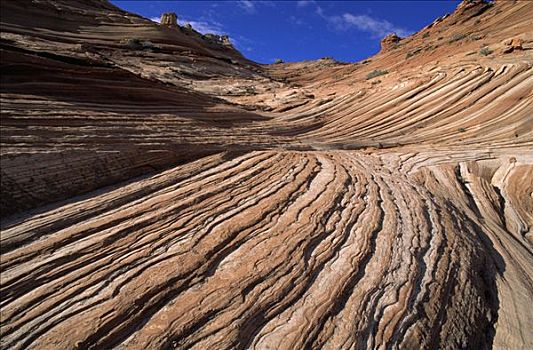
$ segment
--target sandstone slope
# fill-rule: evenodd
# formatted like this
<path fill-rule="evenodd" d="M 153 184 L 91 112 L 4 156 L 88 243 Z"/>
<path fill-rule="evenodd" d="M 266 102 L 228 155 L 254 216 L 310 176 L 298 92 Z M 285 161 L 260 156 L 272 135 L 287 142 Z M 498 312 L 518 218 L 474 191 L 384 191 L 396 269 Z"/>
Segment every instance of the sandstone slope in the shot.
<path fill-rule="evenodd" d="M 1 184 L 2 196 L 0 344 L 5 349 L 186 349 L 255 348 L 259 349 L 468 348 L 533 348 L 533 233 L 533 3 L 528 1 L 464 2 L 455 11 L 408 38 L 387 37 L 380 53 L 360 63 L 341 63 L 325 57 L 319 61 L 262 65 L 247 60 L 229 44 L 181 26 L 159 25 L 100 0 L 80 1 L 1 1 Z"/>

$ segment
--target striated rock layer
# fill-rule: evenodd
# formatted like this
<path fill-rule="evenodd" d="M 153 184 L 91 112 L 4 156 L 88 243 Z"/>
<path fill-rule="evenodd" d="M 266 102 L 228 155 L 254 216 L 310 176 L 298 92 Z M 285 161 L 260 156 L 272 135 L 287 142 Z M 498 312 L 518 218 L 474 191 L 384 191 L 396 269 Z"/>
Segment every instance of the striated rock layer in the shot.
<path fill-rule="evenodd" d="M 361 63 L 340 63 L 328 58 L 310 62 L 259 65 L 245 58 L 229 44 L 198 33 L 189 27 L 159 25 L 99 0 L 81 1 L 1 1 L 1 125 L 1 183 L 2 197 L 0 339 L 1 349 L 235 349 L 496 348 L 533 349 L 533 150 L 533 2 L 467 2 L 412 36 L 385 45 L 379 54 Z"/>

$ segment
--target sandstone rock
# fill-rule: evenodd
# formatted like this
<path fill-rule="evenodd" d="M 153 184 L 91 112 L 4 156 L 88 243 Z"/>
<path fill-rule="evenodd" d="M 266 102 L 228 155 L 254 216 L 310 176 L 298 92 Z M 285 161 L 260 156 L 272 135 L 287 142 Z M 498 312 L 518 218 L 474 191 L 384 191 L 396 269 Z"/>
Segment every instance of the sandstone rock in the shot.
<path fill-rule="evenodd" d="M 510 38 L 505 40 L 501 43 L 505 46 L 502 49 L 502 53 L 510 53 L 516 50 L 523 50 L 523 39 L 519 38 Z"/>
<path fill-rule="evenodd" d="M 457 7 L 458 10 L 461 11 L 467 8 L 475 7 L 476 6 L 483 5 L 487 4 L 487 1 L 483 0 L 463 0 Z"/>
<path fill-rule="evenodd" d="M 176 27 L 178 25 L 177 21 L 177 17 L 176 13 L 172 12 L 167 12 L 169 13 L 163 13 L 161 16 L 160 20 L 160 24 L 164 26 Z"/>
<path fill-rule="evenodd" d="M 396 33 L 391 33 L 381 40 L 381 51 L 383 52 L 388 51 L 391 49 L 395 48 L 397 45 L 401 40 L 402 39 L 395 34 Z"/>
<path fill-rule="evenodd" d="M 214 34 L 208 33 L 210 34 L 205 34 L 204 37 L 211 42 L 226 46 L 232 46 L 232 44 L 230 40 L 228 35 L 220 35 Z"/>
<path fill-rule="evenodd" d="M 460 45 L 442 44 L 456 32 L 471 36 L 474 20 L 460 25 L 457 11 L 431 27 L 431 37 L 415 35 L 359 64 L 322 60 L 266 65 L 253 63 L 225 44 L 224 37 L 192 35 L 188 30 L 168 30 L 101 0 L 44 0 L 36 1 L 0 1 L 2 41 L 0 168 L 1 174 L 0 349 L 256 349 L 533 349 L 533 320 L 531 316 L 533 269 L 533 137 L 529 127 L 532 114 L 533 71 L 530 49 L 505 56 L 464 55 L 485 45 L 498 50 L 505 38 L 527 38 L 533 16 L 532 2 L 501 2 L 497 11 L 480 12 L 482 42 L 462 40 Z M 154 45 L 158 50 L 132 50 L 117 44 L 132 37 Z M 380 83 L 372 87 L 365 77 L 380 72 Z M 405 59 L 426 44 L 430 48 Z"/>
<path fill-rule="evenodd" d="M 493 3 L 483 0 L 463 0 L 458 6 L 455 12 L 455 21 L 451 24 L 461 24 L 465 23 L 475 17 L 478 17 L 487 10 L 493 6 Z"/>

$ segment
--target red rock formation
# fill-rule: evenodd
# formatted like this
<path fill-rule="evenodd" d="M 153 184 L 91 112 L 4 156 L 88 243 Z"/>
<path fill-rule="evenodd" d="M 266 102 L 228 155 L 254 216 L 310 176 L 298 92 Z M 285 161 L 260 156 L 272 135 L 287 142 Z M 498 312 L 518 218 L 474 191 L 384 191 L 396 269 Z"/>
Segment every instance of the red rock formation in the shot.
<path fill-rule="evenodd" d="M 533 2 L 498 2 L 481 12 L 465 4 L 452 14 L 363 62 L 346 64 L 329 59 L 271 65 L 254 64 L 231 47 L 188 30 L 170 30 L 99 0 L 1 1 L 1 183 L 2 197 L 0 347 L 4 349 L 53 349 L 282 348 L 533 348 L 531 301 L 533 297 L 533 152 L 533 63 L 531 23 Z M 520 38 L 520 48 L 504 55 L 502 49 Z M 479 52 L 481 46 L 492 49 L 489 57 Z M 140 45 L 125 45 L 133 38 Z"/>
<path fill-rule="evenodd" d="M 161 15 L 160 24 L 166 26 L 177 26 L 178 24 L 177 20 L 177 16 L 175 13 L 171 12 L 167 13 L 164 13 Z"/>
<path fill-rule="evenodd" d="M 395 33 L 391 33 L 381 40 L 381 51 L 387 51 L 391 49 L 396 47 L 399 42 L 400 42 L 401 38 L 396 35 Z"/>

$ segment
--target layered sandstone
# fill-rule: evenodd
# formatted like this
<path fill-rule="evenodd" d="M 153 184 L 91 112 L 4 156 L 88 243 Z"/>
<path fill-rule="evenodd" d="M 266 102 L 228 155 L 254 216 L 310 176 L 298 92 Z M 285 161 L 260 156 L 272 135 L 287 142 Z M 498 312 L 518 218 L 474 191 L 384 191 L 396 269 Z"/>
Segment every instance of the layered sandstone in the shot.
<path fill-rule="evenodd" d="M 382 51 L 386 51 L 391 49 L 396 48 L 401 39 L 401 38 L 396 35 L 395 33 L 391 33 L 381 40 L 381 49 Z"/>
<path fill-rule="evenodd" d="M 166 26 L 177 26 L 178 24 L 177 20 L 177 16 L 175 13 L 169 12 L 171 13 L 163 13 L 161 16 L 160 20 L 160 24 Z"/>
<path fill-rule="evenodd" d="M 342 63 L 329 58 L 308 62 L 260 65 L 246 59 L 229 44 L 181 27 L 169 29 L 100 1 L 2 1 L 1 152 L 2 223 L 1 244 L 1 347 L 8 349 L 155 349 L 446 348 L 533 348 L 533 248 L 533 61 L 532 2 L 469 2 L 412 36 L 398 40 L 364 62 Z"/>

